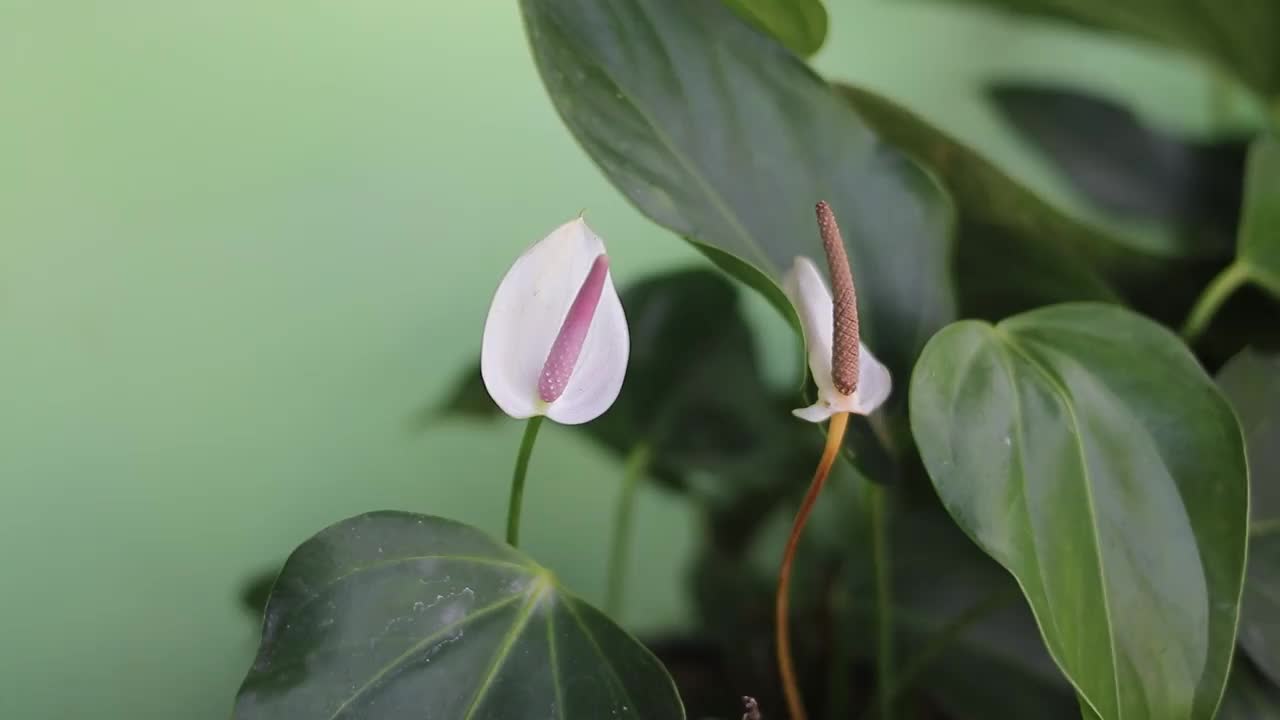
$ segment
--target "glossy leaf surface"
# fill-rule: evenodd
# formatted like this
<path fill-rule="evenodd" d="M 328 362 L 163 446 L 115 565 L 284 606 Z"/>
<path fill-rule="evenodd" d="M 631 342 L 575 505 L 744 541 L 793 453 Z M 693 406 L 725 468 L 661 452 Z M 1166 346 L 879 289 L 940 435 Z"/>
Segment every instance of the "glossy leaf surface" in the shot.
<path fill-rule="evenodd" d="M 778 284 L 796 255 L 823 258 L 814 217 L 815 201 L 830 201 L 844 231 L 860 299 L 863 330 L 867 343 L 894 372 L 905 373 L 929 335 L 953 316 L 950 238 L 952 215 L 944 194 L 927 173 L 871 132 L 836 92 L 782 45 L 718 2 L 662 2 L 655 0 L 521 0 L 533 54 L 552 99 L 570 130 L 620 191 L 653 220 L 684 237 L 733 256 Z M 760 279 L 745 272 L 748 283 Z"/>
<path fill-rule="evenodd" d="M 994 326 L 971 320 L 951 325 L 930 341 L 914 373 L 911 390 L 911 421 L 926 467 L 944 504 L 961 528 L 1019 580 L 1052 655 L 1103 720 L 1210 719 L 1219 704 L 1232 655 L 1244 568 L 1248 503 L 1247 474 L 1240 428 L 1230 408 L 1188 350 L 1174 335 L 1146 318 L 1114 306 L 1076 302 L 1017 315 Z"/>
<path fill-rule="evenodd" d="M 1257 665 L 1274 682 L 1280 685 L 1280 356 L 1249 349 L 1234 357 L 1218 374 L 1219 385 L 1235 408 L 1244 429 L 1249 461 L 1251 490 L 1251 532 L 1247 575 L 1240 618 L 1239 642 Z"/>
<path fill-rule="evenodd" d="M 399 512 L 377 512 L 351 518 L 329 527 L 299 547 L 287 561 L 268 601 L 260 651 L 237 697 L 234 718 L 356 718 L 392 720 L 429 717 L 473 719 L 554 718 L 592 720 L 607 718 L 682 719 L 685 714 L 670 678 L 654 656 L 601 613 L 558 586 L 553 576 L 521 553 L 465 525 L 440 518 Z"/>

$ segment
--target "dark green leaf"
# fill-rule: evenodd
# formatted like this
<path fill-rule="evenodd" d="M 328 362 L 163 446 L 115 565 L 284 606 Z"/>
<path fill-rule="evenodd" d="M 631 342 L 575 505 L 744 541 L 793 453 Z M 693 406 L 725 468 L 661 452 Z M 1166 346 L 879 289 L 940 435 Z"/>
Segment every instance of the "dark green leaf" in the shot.
<path fill-rule="evenodd" d="M 1104 98 L 1063 87 L 999 83 L 990 88 L 990 97 L 1010 123 L 1059 167 L 1075 189 L 1098 206 L 1116 215 L 1171 224 L 1187 237 L 1185 253 L 1221 257 L 1229 255 L 1236 233 L 1242 196 L 1247 137 L 1210 142 L 1188 141 L 1143 123 L 1130 109 Z"/>
<path fill-rule="evenodd" d="M 822 45 L 828 30 L 828 14 L 821 0 L 725 0 L 726 4 L 764 30 L 770 33 L 796 54 L 803 56 L 813 55 Z"/>
<path fill-rule="evenodd" d="M 1216 720 L 1280 720 L 1280 689 L 1270 683 L 1251 666 L 1246 659 L 1238 657 L 1234 663 L 1224 699 Z"/>
<path fill-rule="evenodd" d="M 235 718 L 314 718 L 419 719 L 426 717 L 503 720 L 526 717 L 595 720 L 602 718 L 678 719 L 686 717 L 671 680 L 656 657 L 599 612 L 562 588 L 550 573 L 519 552 L 467 526 L 441 518 L 397 512 L 378 512 L 355 517 L 331 526 L 300 546 L 288 559 L 268 602 L 260 651 L 236 699 Z"/>
<path fill-rule="evenodd" d="M 893 616 L 897 637 L 895 654 L 899 661 L 899 683 L 908 682 L 930 695 L 957 720 L 988 720 L 998 718 L 1074 719 L 1079 716 L 1071 687 L 1046 651 L 1032 616 L 1009 573 L 979 551 L 940 510 L 914 510 L 892 516 L 890 548 L 893 554 Z M 851 582 L 848 593 L 852 608 L 861 623 L 855 627 L 853 644 L 869 658 L 873 649 L 863 638 L 874 638 L 874 588 L 866 552 L 856 552 L 847 574 Z M 909 671 L 914 677 L 901 677 Z"/>
<path fill-rule="evenodd" d="M 966 0 L 997 8 L 1060 19 L 1103 30 L 1124 33 L 1190 52 L 1233 71 L 1244 83 L 1263 95 L 1270 96 L 1280 93 L 1280 44 L 1274 41 L 1280 29 L 1280 4 L 1270 0 L 1237 0 L 1227 3 L 1195 0 Z"/>
<path fill-rule="evenodd" d="M 568 127 L 615 185 L 649 217 L 680 235 L 732 255 L 778 282 L 798 254 L 822 258 L 813 209 L 816 200 L 831 202 L 844 230 L 859 292 L 864 336 L 893 372 L 906 373 L 929 335 L 953 316 L 950 246 L 951 210 L 941 190 L 926 172 L 875 136 L 830 86 L 785 48 L 717 2 L 656 2 L 652 0 L 522 0 L 521 4 L 536 61 L 552 99 Z"/>
<path fill-rule="evenodd" d="M 1240 619 L 1239 638 L 1241 644 L 1261 670 L 1280 685 L 1280 355 L 1263 353 L 1250 349 L 1236 356 L 1219 372 L 1218 381 L 1223 392 L 1233 404 L 1244 429 L 1250 471 L 1251 493 L 1251 534 L 1247 576 Z"/>
<path fill-rule="evenodd" d="M 1103 720 L 1211 719 L 1221 697 L 1233 648 L 1245 559 L 1248 495 L 1243 441 L 1234 414 L 1194 358 L 1174 335 L 1144 317 L 1111 305 L 1079 303 L 1054 306 L 1016 316 L 995 326 L 975 321 L 958 322 L 939 333 L 927 346 L 913 375 L 910 395 L 912 427 L 934 486 L 956 522 L 988 553 L 1015 575 L 1028 599 L 1051 653 Z"/>
<path fill-rule="evenodd" d="M 1280 297 L 1280 141 L 1271 135 L 1264 135 L 1255 141 L 1249 153 L 1245 200 L 1239 244 L 1239 262 L 1244 264 L 1250 279 Z"/>
<path fill-rule="evenodd" d="M 958 292 L 965 315 L 998 318 L 1022 310 L 1066 300 L 1120 300 L 1106 274 L 1120 267 L 1128 251 L 1120 241 L 1069 217 L 1043 201 L 970 149 L 904 108 L 879 95 L 853 86 L 841 86 L 842 93 L 877 132 L 938 174 L 952 196 L 958 216 Z"/>

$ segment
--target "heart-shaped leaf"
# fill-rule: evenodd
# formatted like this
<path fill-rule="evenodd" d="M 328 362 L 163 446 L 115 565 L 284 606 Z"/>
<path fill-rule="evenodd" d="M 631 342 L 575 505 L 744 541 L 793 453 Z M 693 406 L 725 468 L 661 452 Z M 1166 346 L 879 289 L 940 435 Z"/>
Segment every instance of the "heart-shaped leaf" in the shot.
<path fill-rule="evenodd" d="M 1270 0 L 1238 0 L 1228 3 L 1207 3 L 1200 0 L 1040 0 L 966 0 L 1001 9 L 1060 19 L 1103 30 L 1127 34 L 1191 52 L 1233 71 L 1246 84 L 1265 96 L 1280 94 L 1280 44 L 1274 41 L 1280 23 L 1280 4 Z"/>
<path fill-rule="evenodd" d="M 1236 234 L 1243 190 L 1244 163 L 1249 140 L 1236 138 L 1207 142 L 1187 140 L 1142 122 L 1130 109 L 1108 99 L 1065 87 L 1039 86 L 1002 82 L 989 87 L 989 95 L 999 112 L 1058 167 L 1077 191 L 1098 206 L 1116 215 L 1171 224 L 1189 237 L 1181 252 L 1216 257 L 1228 256 Z"/>
<path fill-rule="evenodd" d="M 260 651 L 237 697 L 235 719 L 356 718 L 390 720 L 431 717 L 464 719 L 553 718 L 591 720 L 602 718 L 683 719 L 685 715 L 672 681 L 656 658 L 608 618 L 558 585 L 553 576 L 521 553 L 468 526 L 442 518 L 399 512 L 377 512 L 351 518 L 329 527 L 297 548 L 287 561 L 268 601 Z"/>
<path fill-rule="evenodd" d="M 1280 354 L 1266 354 L 1250 349 L 1239 354 L 1220 370 L 1218 377 L 1219 386 L 1235 408 L 1246 434 L 1251 488 L 1251 532 L 1247 574 L 1240 618 L 1239 641 L 1259 667 L 1274 682 L 1280 685 Z"/>
<path fill-rule="evenodd" d="M 1240 429 L 1231 409 L 1185 346 L 1170 332 L 1141 316 L 1115 306 L 1077 302 L 1016 315 L 994 326 L 974 320 L 956 323 L 939 333 L 925 348 L 911 383 L 911 421 L 924 463 L 945 506 L 963 530 L 1019 580 L 1052 655 L 1103 720 L 1211 719 L 1221 698 L 1234 645 L 1245 556 L 1248 503 L 1247 473 Z"/>
<path fill-rule="evenodd" d="M 719 2 L 654 2 L 647 0 L 521 0 L 533 55 L 552 99 L 568 127 L 619 190 L 656 222 L 697 243 L 737 258 L 741 266 L 722 265 L 758 286 L 761 273 L 777 285 L 797 255 L 823 257 L 814 219 L 814 202 L 827 199 L 834 208 L 844 230 L 861 303 L 861 319 L 868 346 L 895 372 L 905 373 L 929 336 L 954 315 L 950 268 L 951 209 L 943 193 L 926 172 L 875 136 L 838 94 L 792 53 Z"/>
<path fill-rule="evenodd" d="M 797 55 L 806 56 L 814 54 L 823 44 L 828 30 L 828 14 L 821 0 L 723 0 L 734 10 L 771 34 Z"/>
<path fill-rule="evenodd" d="M 1249 278 L 1280 298 L 1280 140 L 1269 134 L 1258 138 L 1250 149 L 1245 191 L 1246 195 L 1240 233 L 1237 262 L 1243 266 Z"/>

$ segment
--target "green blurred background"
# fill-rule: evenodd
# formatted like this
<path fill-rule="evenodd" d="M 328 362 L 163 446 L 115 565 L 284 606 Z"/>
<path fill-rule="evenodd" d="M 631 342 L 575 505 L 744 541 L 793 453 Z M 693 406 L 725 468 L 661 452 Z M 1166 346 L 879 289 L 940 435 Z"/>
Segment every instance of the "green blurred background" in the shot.
<path fill-rule="evenodd" d="M 446 515 L 499 530 L 519 424 L 414 423 L 475 358 L 490 292 L 519 250 L 582 209 L 609 244 L 620 285 L 664 267 L 701 262 L 683 243 L 644 220 L 606 183 L 558 121 L 531 63 L 515 3 L 496 1 L 216 2 L 6 0 L 0 3 L 0 494 L 0 716 L 7 718 L 224 718 L 256 645 L 256 624 L 237 602 L 242 584 L 327 523 L 368 509 L 399 508 Z M 833 1 L 831 37 L 815 63 L 829 76 L 857 79 L 922 111 L 1065 205 L 1080 206 L 1053 174 L 1002 127 L 977 94 L 983 79 L 1013 76 L 1066 80 L 1129 102 L 1150 122 L 1195 133 L 1210 129 L 1209 78 L 1197 65 L 1171 54 L 923 2 Z M 525 525 L 526 548 L 591 600 L 602 595 L 608 513 L 618 487 L 619 464 L 567 430 L 552 428 L 535 453 Z M 645 491 L 626 621 L 649 631 L 688 624 L 682 583 L 697 519 L 676 497 Z M 786 331 L 759 305 L 756 314 L 768 338 Z"/>

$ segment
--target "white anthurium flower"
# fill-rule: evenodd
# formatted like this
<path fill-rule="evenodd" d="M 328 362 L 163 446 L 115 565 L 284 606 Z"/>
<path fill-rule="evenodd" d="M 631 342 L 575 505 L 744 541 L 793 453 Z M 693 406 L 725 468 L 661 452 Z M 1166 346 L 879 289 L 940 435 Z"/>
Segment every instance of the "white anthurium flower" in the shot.
<path fill-rule="evenodd" d="M 541 415 L 563 424 L 581 424 L 596 418 L 611 406 L 621 390 L 629 355 L 629 333 L 622 306 L 610 276 L 604 243 L 580 217 L 563 225 L 524 252 L 505 275 L 494 296 L 485 325 L 480 369 L 489 395 L 506 414 L 518 419 Z"/>
<path fill-rule="evenodd" d="M 783 289 L 797 311 L 805 336 L 809 367 L 818 390 L 817 400 L 812 406 L 792 411 L 796 416 L 811 422 L 822 422 L 839 412 L 868 415 L 878 408 L 889 396 L 892 386 L 888 369 L 877 360 L 864 343 L 858 342 L 857 381 L 853 394 L 846 394 L 837 389 L 833 374 L 833 299 L 816 265 L 808 258 L 798 257 L 784 278 Z"/>

